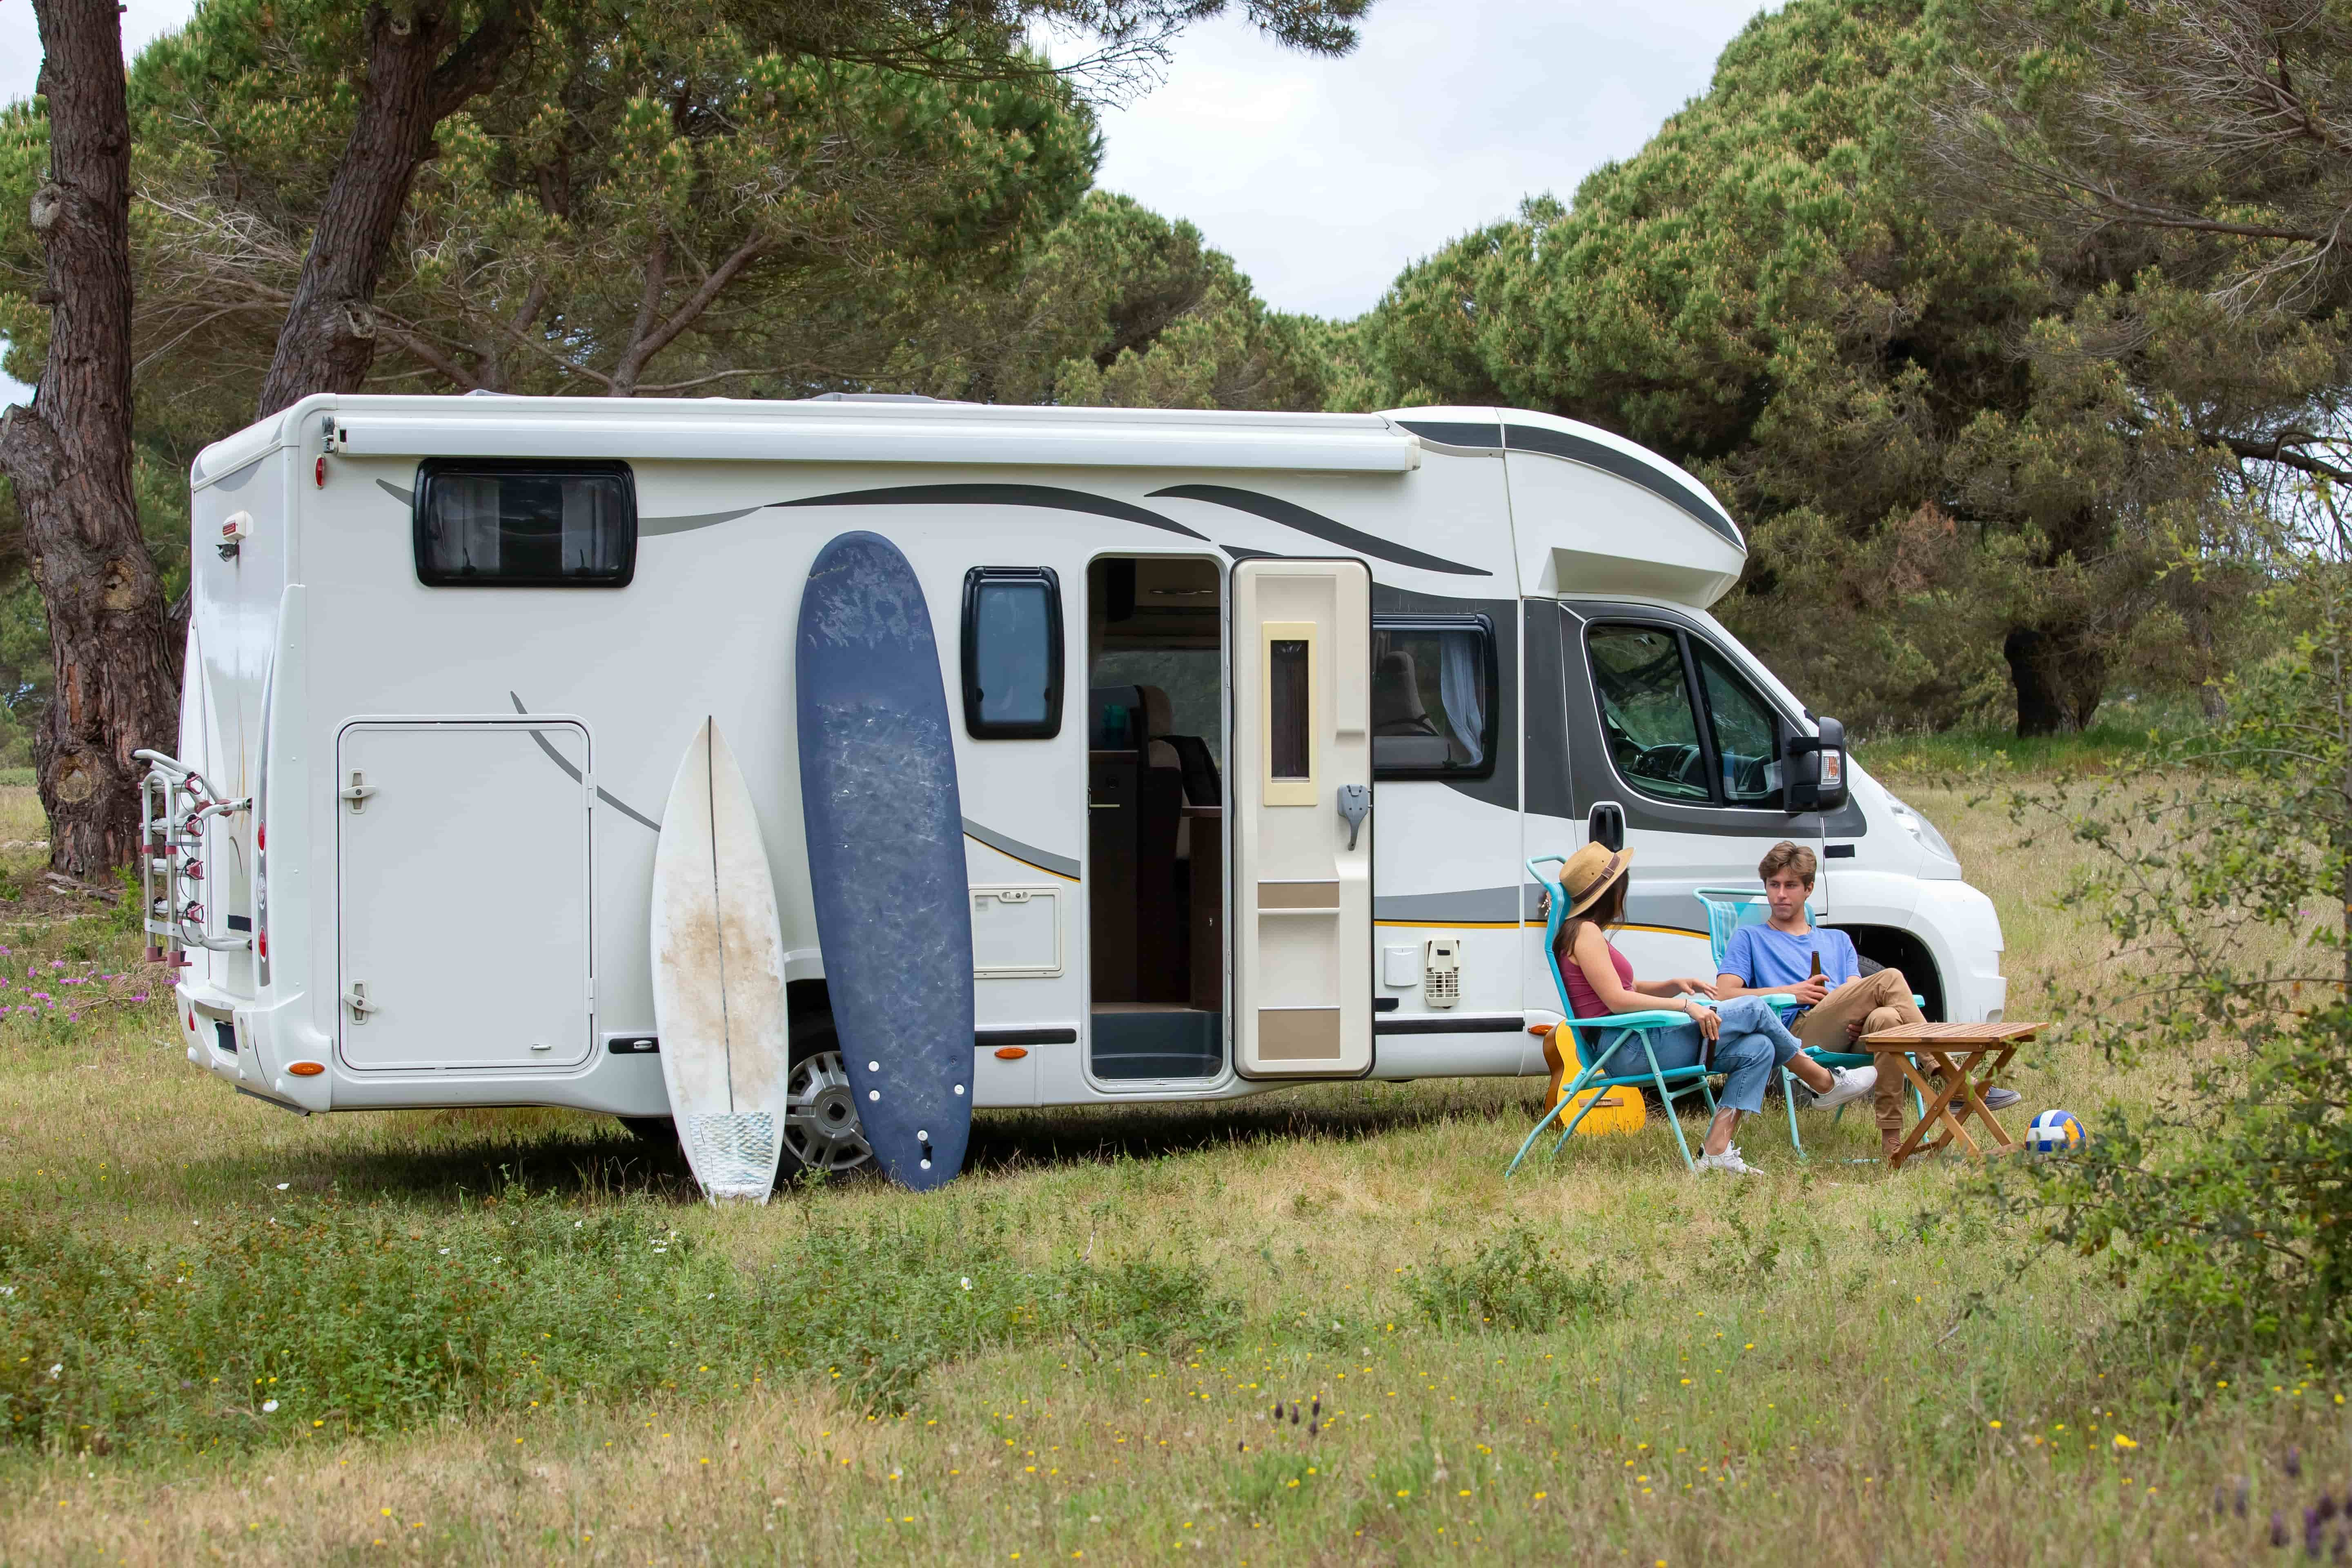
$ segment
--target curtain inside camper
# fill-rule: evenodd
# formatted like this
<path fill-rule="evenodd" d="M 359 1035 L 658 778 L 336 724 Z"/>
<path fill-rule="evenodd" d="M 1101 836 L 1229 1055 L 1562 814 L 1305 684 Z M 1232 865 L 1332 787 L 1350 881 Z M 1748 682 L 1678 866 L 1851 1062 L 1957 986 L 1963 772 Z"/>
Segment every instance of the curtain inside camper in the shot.
<path fill-rule="evenodd" d="M 1494 659 L 1491 631 L 1483 620 L 1447 624 L 1375 617 L 1370 701 L 1376 777 L 1483 776 L 1492 769 L 1490 730 Z"/>
<path fill-rule="evenodd" d="M 567 467 L 515 464 L 477 465 L 429 464 L 421 489 L 417 531 L 418 571 L 423 581 L 436 585 L 608 585 L 626 582 L 633 565 L 635 526 L 633 484 L 625 465 L 608 463 Z"/>

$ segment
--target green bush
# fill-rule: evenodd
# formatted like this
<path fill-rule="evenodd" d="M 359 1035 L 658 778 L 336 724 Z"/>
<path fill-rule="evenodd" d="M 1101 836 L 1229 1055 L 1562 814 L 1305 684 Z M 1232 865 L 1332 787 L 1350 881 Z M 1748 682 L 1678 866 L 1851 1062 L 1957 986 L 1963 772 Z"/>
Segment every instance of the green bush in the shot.
<path fill-rule="evenodd" d="M 2104 1261 L 2116 1285 L 2138 1287 L 2137 1325 L 2188 1384 L 2210 1387 L 2213 1367 L 2352 1357 L 2352 581 L 2339 566 L 2315 565 L 2276 592 L 2280 614 L 2312 628 L 2289 651 L 2231 683 L 2228 721 L 2154 753 L 2144 770 L 2088 784 L 2070 780 L 2015 801 L 2020 819 L 2090 845 L 2095 867 L 2065 897 L 2106 927 L 2125 984 L 2060 997 L 2083 1035 L 2117 1063 L 2149 1057 L 2195 1063 L 2192 1094 L 2135 1117 L 2114 1106 L 2089 1120 L 2093 1141 L 2070 1156 L 2030 1163 L 1993 1186 L 2007 1205 L 2040 1219 L 2049 1238 Z"/>
<path fill-rule="evenodd" d="M 1625 1288 L 1606 1279 L 1598 1264 L 1573 1272 L 1549 1256 L 1528 1227 L 1516 1225 L 1496 1240 L 1479 1247 L 1466 1261 L 1452 1264 L 1441 1257 L 1409 1276 L 1404 1288 L 1421 1317 L 1439 1329 L 1534 1331 L 1604 1319 L 1622 1310 Z"/>
<path fill-rule="evenodd" d="M 824 1221 L 765 1270 L 751 1273 L 695 1246 L 650 1202 L 593 1214 L 513 1190 L 450 1218 L 422 1221 L 320 1201 L 194 1226 L 174 1246 L 127 1247 L 13 1215 L 0 1218 L 0 1405 L 9 1445 L 78 1451 L 162 1443 L 203 1449 L 328 1431 L 385 1434 L 450 1417 L 594 1401 L 725 1393 L 763 1380 L 815 1376 L 872 1409 L 905 1409 L 932 1366 L 995 1344 L 1080 1336 L 1088 1345 L 1153 1349 L 1213 1341 L 1232 1324 L 1234 1310 L 1186 1264 L 1022 1268 L 1004 1221 L 949 1215 L 867 1225 Z"/>

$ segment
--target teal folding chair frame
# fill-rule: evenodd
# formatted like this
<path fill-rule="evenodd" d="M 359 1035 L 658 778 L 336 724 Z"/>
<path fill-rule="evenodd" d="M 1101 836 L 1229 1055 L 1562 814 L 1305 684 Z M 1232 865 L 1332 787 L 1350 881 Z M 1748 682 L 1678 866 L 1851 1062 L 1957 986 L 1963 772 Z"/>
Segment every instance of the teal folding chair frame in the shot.
<path fill-rule="evenodd" d="M 1748 921 L 1741 911 L 1763 901 L 1761 889 L 1700 888 L 1694 890 L 1707 913 L 1712 955 L 1718 975 L 1731 935 Z M 1794 1075 L 1782 1068 L 1782 1089 L 1792 1148 L 1801 1159 L 1809 1158 L 1798 1129 Z M 1868 1053 L 1832 1052 L 1808 1048 L 1806 1055 L 1826 1067 L 1850 1068 L 1875 1065 L 1875 1056 Z M 1764 999 L 1784 1016 L 1799 1009 L 1793 998 L 1772 994 Z M 1911 1089 L 1916 1119 L 1924 1117 L 1924 1103 L 1916 1087 Z M 1809 902 L 1807 910 L 1809 922 L 1818 917 Z M 1838 1107 L 1832 1124 L 1843 1118 L 1845 1107 Z M 1915 994 L 1914 1005 L 1924 1006 L 1924 999 Z"/>
<path fill-rule="evenodd" d="M 1544 950 L 1579 1065 L 1579 1071 L 1526 1139 L 1506 1172 L 1507 1180 L 1518 1168 L 1539 1136 L 1586 1089 L 1654 1088 L 1660 1096 L 1686 1170 L 1696 1166 L 1676 1111 L 1676 1100 L 1700 1093 L 1711 1116 L 1716 1109 L 1711 1085 L 1714 1068 L 1702 1065 L 1666 1070 L 1659 1067 L 1651 1037 L 1653 1031 L 1688 1024 L 1687 1015 L 1661 1009 L 1591 1018 L 1576 1017 L 1557 961 L 1555 946 L 1569 901 L 1557 880 L 1545 876 L 1540 866 L 1564 864 L 1566 857 L 1548 856 L 1528 859 L 1527 868 L 1549 895 Z M 1631 1040 L 1639 1040 L 1648 1071 L 1610 1075 L 1604 1070 Z M 1567 1121 L 1550 1152 L 1555 1158 L 1592 1106 L 1588 1102 Z M 1613 1031 L 1617 1037 L 1601 1046 L 1596 1031 Z"/>

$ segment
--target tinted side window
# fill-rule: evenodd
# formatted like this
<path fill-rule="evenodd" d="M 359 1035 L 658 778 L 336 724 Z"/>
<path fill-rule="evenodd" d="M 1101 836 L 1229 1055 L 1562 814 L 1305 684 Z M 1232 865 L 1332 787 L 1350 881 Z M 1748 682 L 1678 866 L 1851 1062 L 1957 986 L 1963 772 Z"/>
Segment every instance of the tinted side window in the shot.
<path fill-rule="evenodd" d="M 1751 808 L 1779 808 L 1782 803 L 1780 720 L 1776 711 L 1764 701 L 1716 648 L 1694 637 L 1692 642 L 1709 712 L 1711 731 L 1717 759 L 1717 779 L 1725 804 Z"/>
<path fill-rule="evenodd" d="M 1049 568 L 973 568 L 965 579 L 961 643 L 966 729 L 973 738 L 1044 739 L 1058 734 L 1062 702 L 1063 638 L 1058 580 Z"/>
<path fill-rule="evenodd" d="M 422 465 L 412 513 L 417 577 L 429 586 L 623 586 L 633 575 L 637 524 L 633 477 L 625 463 L 436 460 Z"/>
<path fill-rule="evenodd" d="M 1641 792 L 1672 801 L 1711 802 L 1713 798 L 1678 637 L 1664 628 L 1602 626 L 1590 631 L 1589 646 L 1603 730 L 1618 773 Z"/>
<path fill-rule="evenodd" d="M 1376 778 L 1484 777 L 1492 775 L 1496 715 L 1494 633 L 1484 618 L 1455 620 L 1375 617 L 1372 651 L 1371 712 L 1373 754 Z"/>

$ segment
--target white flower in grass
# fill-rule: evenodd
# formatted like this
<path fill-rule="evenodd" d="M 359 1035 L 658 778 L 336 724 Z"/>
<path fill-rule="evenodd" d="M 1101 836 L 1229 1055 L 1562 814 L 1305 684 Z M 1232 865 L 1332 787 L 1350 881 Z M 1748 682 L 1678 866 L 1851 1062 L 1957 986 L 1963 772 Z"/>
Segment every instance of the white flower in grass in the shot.
<path fill-rule="evenodd" d="M 263 1402 L 262 1407 L 263 1413 L 275 1413 L 278 1407 L 278 1402 L 273 1399 Z"/>

